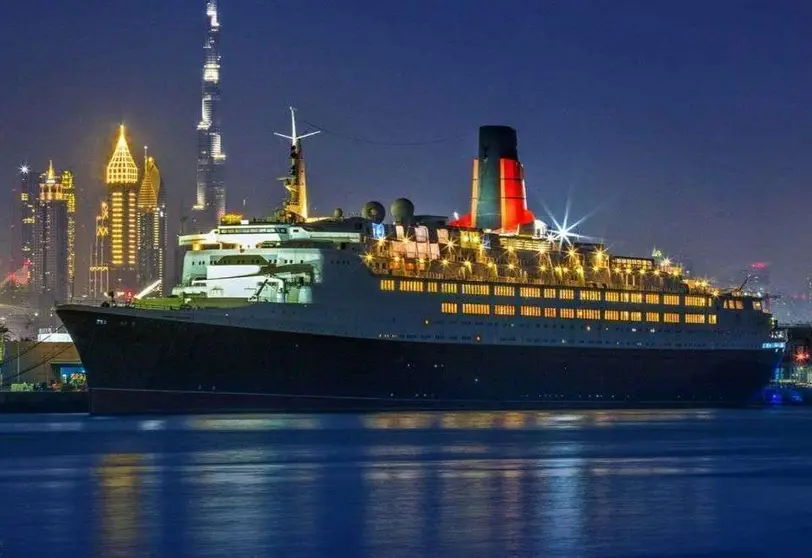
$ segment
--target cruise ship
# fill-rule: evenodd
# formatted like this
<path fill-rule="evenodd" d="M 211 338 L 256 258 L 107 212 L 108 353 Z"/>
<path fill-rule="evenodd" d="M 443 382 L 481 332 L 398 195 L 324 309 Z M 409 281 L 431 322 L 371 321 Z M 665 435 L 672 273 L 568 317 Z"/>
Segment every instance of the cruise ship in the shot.
<path fill-rule="evenodd" d="M 783 349 L 771 335 L 771 319 L 761 300 L 684 276 L 679 264 L 660 257 L 613 255 L 604 244 L 550 229 L 528 209 L 515 129 L 505 126 L 481 126 L 478 155 L 474 160 L 470 214 L 453 218 L 417 213 L 409 199 L 394 200 L 387 213 L 383 204 L 372 200 L 354 217 L 338 209 L 327 219 L 309 215 L 302 143 L 293 126 L 285 206 L 272 218 L 255 220 L 227 214 L 213 231 L 178 238 L 184 250 L 182 279 L 169 297 L 106 302 L 100 306 L 62 305 L 56 311 L 76 344 L 86 370 L 93 413 L 308 411 L 370 411 L 416 409 L 526 409 L 568 407 L 745 405 L 768 381 Z"/>

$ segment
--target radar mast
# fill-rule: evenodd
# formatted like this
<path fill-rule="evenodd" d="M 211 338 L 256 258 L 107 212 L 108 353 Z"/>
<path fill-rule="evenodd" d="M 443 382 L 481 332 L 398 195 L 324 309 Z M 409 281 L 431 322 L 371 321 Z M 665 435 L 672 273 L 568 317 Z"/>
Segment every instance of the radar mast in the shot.
<path fill-rule="evenodd" d="M 296 111 L 295 107 L 289 107 L 291 116 L 291 132 L 289 136 L 274 131 L 274 135 L 290 140 L 290 165 L 288 175 L 279 179 L 283 182 L 289 196 L 284 203 L 284 209 L 287 214 L 293 214 L 304 220 L 309 218 L 305 164 L 301 144 L 302 139 L 318 134 L 320 130 L 301 135 L 297 134 L 296 117 Z"/>

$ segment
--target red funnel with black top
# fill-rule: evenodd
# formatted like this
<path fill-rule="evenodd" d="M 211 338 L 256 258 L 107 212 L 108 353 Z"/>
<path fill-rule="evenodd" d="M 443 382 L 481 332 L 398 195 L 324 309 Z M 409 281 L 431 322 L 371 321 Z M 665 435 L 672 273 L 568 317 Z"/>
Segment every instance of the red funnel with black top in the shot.
<path fill-rule="evenodd" d="M 471 212 L 450 223 L 451 226 L 486 229 L 498 232 L 509 232 L 518 230 L 519 226 L 532 224 L 536 217 L 527 208 L 523 169 L 518 158 L 516 130 L 507 126 L 481 126 L 479 133 L 479 155 L 474 161 L 473 170 Z"/>

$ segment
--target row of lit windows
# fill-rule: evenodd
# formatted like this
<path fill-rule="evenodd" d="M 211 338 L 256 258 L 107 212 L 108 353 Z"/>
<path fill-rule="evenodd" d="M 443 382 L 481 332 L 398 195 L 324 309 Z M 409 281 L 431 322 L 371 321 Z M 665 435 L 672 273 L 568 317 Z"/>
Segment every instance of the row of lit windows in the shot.
<path fill-rule="evenodd" d="M 494 305 L 494 314 L 504 316 L 511 316 L 515 315 L 515 307 L 511 305 L 502 305 L 496 304 L 498 305 Z"/>
<path fill-rule="evenodd" d="M 490 305 L 484 304 L 465 303 L 461 305 L 463 314 L 490 315 Z"/>
<path fill-rule="evenodd" d="M 700 296 L 693 296 L 685 295 L 685 305 L 690 306 L 703 307 L 709 305 L 706 297 Z"/>
<path fill-rule="evenodd" d="M 458 303 L 443 302 L 441 305 L 441 309 L 442 313 L 450 314 L 451 313 L 458 313 Z"/>
<path fill-rule="evenodd" d="M 470 295 L 482 295 L 486 296 L 490 294 L 490 290 L 489 285 L 483 284 L 474 284 L 466 283 L 462 285 L 462 290 L 463 294 Z"/>
<path fill-rule="evenodd" d="M 498 285 L 494 287 L 494 295 L 499 296 L 515 296 L 515 288 L 511 286 Z"/>
<path fill-rule="evenodd" d="M 520 315 L 526 317 L 536 317 L 593 320 L 601 320 L 601 311 L 597 309 L 589 309 L 555 308 L 523 305 L 519 309 Z M 661 322 L 676 324 L 681 323 L 680 314 L 651 312 L 603 310 L 603 319 L 607 321 L 625 321 L 640 322 L 645 321 L 655 323 Z M 717 324 L 717 316 L 713 314 L 685 314 L 683 323 L 690 324 Z M 491 315 L 491 306 L 486 304 L 464 303 L 462 307 L 462 314 Z M 493 314 L 500 316 L 514 316 L 516 312 L 514 305 L 493 305 Z M 451 314 L 459 312 L 459 303 L 444 302 L 440 304 L 442 313 Z"/>
<path fill-rule="evenodd" d="M 672 306 L 680 306 L 680 294 L 666 294 L 616 291 L 607 291 L 602 295 L 601 290 L 577 290 L 578 298 L 583 301 L 600 302 L 602 298 L 607 302 L 642 304 L 662 304 Z M 399 290 L 403 292 L 424 292 L 450 294 L 460 293 L 459 284 L 455 283 L 414 280 L 400 280 Z M 539 298 L 569 300 L 575 300 L 576 290 L 567 288 L 519 287 L 519 295 L 523 298 Z M 491 292 L 490 285 L 462 283 L 462 293 L 468 295 L 488 296 Z M 688 306 L 701 307 L 711 307 L 710 298 L 703 296 L 685 295 L 684 304 Z M 495 285 L 492 292 L 496 296 L 516 296 L 516 287 L 506 285 Z M 727 309 L 743 310 L 742 300 L 726 300 L 723 306 Z M 391 279 L 382 279 L 380 286 L 381 291 L 395 291 L 395 281 Z M 757 310 L 761 310 L 761 303 L 755 300 L 752 306 Z"/>
<path fill-rule="evenodd" d="M 422 281 L 418 281 L 400 280 L 400 291 L 407 292 L 423 292 L 424 287 L 424 283 Z"/>

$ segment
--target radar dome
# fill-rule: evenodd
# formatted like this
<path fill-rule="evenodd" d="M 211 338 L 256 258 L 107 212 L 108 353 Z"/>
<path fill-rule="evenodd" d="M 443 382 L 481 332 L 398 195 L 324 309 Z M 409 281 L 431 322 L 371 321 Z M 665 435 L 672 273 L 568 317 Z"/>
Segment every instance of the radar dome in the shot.
<path fill-rule="evenodd" d="M 385 209 L 383 205 L 376 201 L 369 201 L 362 207 L 362 217 L 378 224 L 382 223 L 386 215 Z"/>
<path fill-rule="evenodd" d="M 333 213 L 333 218 L 337 220 L 339 220 L 343 218 L 343 210 L 340 208 L 336 208 Z"/>
<path fill-rule="evenodd" d="M 399 198 L 393 202 L 390 208 L 390 211 L 396 223 L 408 223 L 412 221 L 414 216 L 414 204 L 409 199 L 403 198 Z"/>

